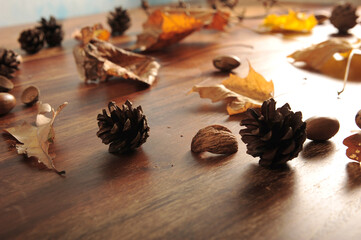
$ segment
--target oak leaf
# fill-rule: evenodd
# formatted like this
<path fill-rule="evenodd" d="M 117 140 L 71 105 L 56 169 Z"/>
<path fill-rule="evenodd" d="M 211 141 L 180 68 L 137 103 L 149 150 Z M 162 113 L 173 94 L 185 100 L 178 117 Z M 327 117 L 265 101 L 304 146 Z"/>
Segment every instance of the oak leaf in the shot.
<path fill-rule="evenodd" d="M 25 154 L 29 157 L 36 157 L 39 163 L 45 165 L 49 169 L 53 169 L 59 174 L 64 174 L 64 171 L 58 171 L 55 167 L 53 161 L 53 157 L 49 155 L 48 151 L 51 143 L 53 142 L 55 135 L 53 127 L 53 124 L 56 117 L 60 112 L 68 103 L 66 102 L 60 105 L 56 111 L 48 104 L 46 102 L 45 104 L 39 103 L 38 108 L 38 113 L 36 117 L 36 125 L 34 126 L 26 122 L 19 126 L 4 129 L 4 131 L 10 134 L 21 143 L 16 144 L 16 147 L 18 154 Z M 46 116 L 47 112 L 52 114 L 51 118 Z"/>
<path fill-rule="evenodd" d="M 137 36 L 137 42 L 133 48 L 142 51 L 150 51 L 162 49 L 164 47 L 176 43 L 180 41 L 195 31 L 199 30 L 202 28 L 214 29 L 219 30 L 223 30 L 228 23 L 228 21 L 230 14 L 227 12 L 222 12 L 218 10 L 200 9 L 171 9 L 158 9 L 148 16 L 148 20 L 143 25 L 143 32 Z"/>
<path fill-rule="evenodd" d="M 231 74 L 228 79 L 223 80 L 221 84 L 210 86 L 201 86 L 195 85 L 190 92 L 198 92 L 201 98 L 208 98 L 212 100 L 212 102 L 217 102 L 223 100 L 227 102 L 227 111 L 229 115 L 232 115 L 244 112 L 249 108 L 257 108 L 261 107 L 262 103 L 269 98 L 273 97 L 274 91 L 274 86 L 272 80 L 268 81 L 261 75 L 255 71 L 249 62 L 249 71 L 248 75 L 244 78 L 239 77 L 235 75 Z"/>
<path fill-rule="evenodd" d="M 361 70 L 359 66 L 361 65 L 361 55 L 359 49 L 361 45 L 361 41 L 359 40 L 352 44 L 347 41 L 340 39 L 331 39 L 301 50 L 296 51 L 287 57 L 294 59 L 294 62 L 304 62 L 310 67 L 327 75 L 338 78 L 344 78 L 344 86 L 345 86 L 347 79 L 359 79 L 361 76 Z"/>
<path fill-rule="evenodd" d="M 287 15 L 280 15 L 270 14 L 264 19 L 263 23 L 260 27 L 261 31 L 268 32 L 310 32 L 313 28 L 313 27 L 317 25 L 317 19 L 312 15 L 306 15 L 306 14 L 290 10 Z"/>

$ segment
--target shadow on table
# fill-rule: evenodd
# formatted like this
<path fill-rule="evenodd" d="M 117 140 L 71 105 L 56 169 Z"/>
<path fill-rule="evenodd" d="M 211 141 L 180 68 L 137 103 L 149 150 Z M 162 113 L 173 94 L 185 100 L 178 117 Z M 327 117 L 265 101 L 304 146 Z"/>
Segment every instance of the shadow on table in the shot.
<path fill-rule="evenodd" d="M 302 149 L 301 155 L 304 159 L 311 160 L 322 160 L 334 153 L 335 149 L 335 146 L 333 142 L 329 141 L 312 141 L 306 144 L 305 143 L 303 150 Z"/>
<path fill-rule="evenodd" d="M 275 213 L 281 214 L 283 210 L 284 204 L 293 194 L 295 181 L 294 171 L 287 165 L 282 166 L 276 169 L 269 169 L 253 164 L 249 168 L 242 176 L 241 186 L 245 186 L 241 190 L 239 196 L 240 210 L 248 215 L 261 214 L 266 216 L 268 210 L 273 209 Z"/>
<path fill-rule="evenodd" d="M 133 175 L 145 173 L 149 171 L 149 164 L 148 157 L 141 148 L 135 150 L 131 152 L 120 154 L 108 154 L 110 153 L 105 154 L 103 159 L 104 163 L 103 168 L 104 178 L 109 179 L 121 177 L 125 177 L 129 175 Z"/>
<path fill-rule="evenodd" d="M 351 190 L 361 187 L 361 167 L 360 163 L 356 162 L 349 162 L 346 167 L 347 177 L 346 189 L 350 191 Z"/>
<path fill-rule="evenodd" d="M 106 82 L 96 83 L 80 83 L 78 87 L 78 95 L 82 101 L 86 102 L 90 102 L 101 99 L 105 100 L 119 98 L 123 96 L 129 95 L 133 93 L 148 90 L 150 87 L 146 84 L 139 82 L 127 79 L 117 78 L 113 78 Z M 157 79 L 153 84 L 154 86 L 157 82 Z"/>

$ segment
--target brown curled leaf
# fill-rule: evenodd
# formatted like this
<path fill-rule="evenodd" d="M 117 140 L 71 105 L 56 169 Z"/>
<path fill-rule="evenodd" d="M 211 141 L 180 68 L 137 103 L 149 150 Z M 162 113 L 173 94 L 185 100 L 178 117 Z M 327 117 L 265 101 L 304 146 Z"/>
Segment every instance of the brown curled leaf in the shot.
<path fill-rule="evenodd" d="M 229 129 L 223 126 L 219 125 L 213 125 L 206 127 L 199 130 L 192 140 L 191 147 L 191 151 L 197 153 L 204 152 L 208 152 L 216 154 L 230 154 L 234 153 L 238 151 L 238 143 L 236 138 Z"/>
<path fill-rule="evenodd" d="M 108 41 L 110 37 L 110 32 L 103 27 L 102 24 L 98 23 L 91 26 L 86 26 L 79 30 L 75 30 L 72 35 L 72 37 L 79 41 L 83 44 L 87 44 L 90 40 L 94 38 L 99 39 L 104 41 Z"/>
<path fill-rule="evenodd" d="M 151 57 L 127 51 L 117 47 L 110 43 L 96 39 L 92 39 L 85 46 L 76 46 L 73 51 L 74 56 L 80 76 L 84 81 L 106 81 L 112 77 L 117 77 L 142 82 L 148 85 L 152 85 L 156 78 L 160 65 Z"/>

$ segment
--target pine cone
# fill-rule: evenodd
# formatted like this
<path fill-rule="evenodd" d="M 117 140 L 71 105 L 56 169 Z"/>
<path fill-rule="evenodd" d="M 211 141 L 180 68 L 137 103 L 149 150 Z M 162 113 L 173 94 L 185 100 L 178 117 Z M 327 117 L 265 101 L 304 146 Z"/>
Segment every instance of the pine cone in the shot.
<path fill-rule="evenodd" d="M 49 21 L 48 22 L 45 18 L 41 18 L 41 21 L 38 23 L 42 24 L 36 28 L 38 29 L 44 33 L 44 36 L 45 40 L 50 47 L 58 46 L 61 45 L 63 38 L 64 33 L 62 29 L 62 25 L 57 22 L 55 18 L 56 17 L 51 16 L 50 17 Z"/>
<path fill-rule="evenodd" d="M 44 43 L 44 36 L 42 32 L 37 29 L 30 29 L 22 31 L 18 40 L 21 45 L 21 48 L 27 52 L 29 54 L 33 54 L 37 52 L 43 47 Z"/>
<path fill-rule="evenodd" d="M 114 153 L 121 153 L 130 151 L 142 145 L 146 140 L 149 136 L 149 129 L 146 117 L 143 113 L 141 105 L 134 109 L 131 102 L 127 100 L 120 109 L 114 102 L 109 102 L 108 107 L 110 115 L 109 117 L 105 109 L 104 108 L 102 114 L 98 114 L 97 118 L 98 122 L 99 130 L 97 133 L 97 136 L 102 139 L 103 144 L 110 144 L 109 148 L 109 152 Z"/>
<path fill-rule="evenodd" d="M 3 48 L 0 48 L 0 75 L 2 75 L 8 78 L 12 78 L 12 73 L 19 69 L 18 66 L 20 63 L 20 55 L 11 50 Z"/>
<path fill-rule="evenodd" d="M 108 16 L 108 24 L 110 25 L 111 29 L 111 34 L 114 36 L 119 36 L 123 34 L 130 26 L 130 18 L 128 14 L 127 10 L 124 9 L 124 11 L 121 7 L 117 7 L 114 12 L 109 12 L 110 16 Z"/>
<path fill-rule="evenodd" d="M 330 22 L 337 28 L 340 34 L 347 34 L 347 31 L 352 28 L 356 25 L 356 20 L 358 17 L 356 13 L 357 8 L 350 3 L 342 3 L 337 5 L 333 8 L 332 13 L 330 18 Z"/>
<path fill-rule="evenodd" d="M 276 102 L 273 98 L 263 102 L 261 109 L 248 109 L 247 112 L 248 118 L 241 121 L 241 126 L 245 126 L 246 128 L 240 130 L 240 134 L 242 137 L 242 141 L 247 144 L 247 153 L 255 157 L 259 156 L 260 158 L 259 164 L 268 167 L 273 167 L 284 163 L 298 156 L 298 154 L 302 149 L 306 136 L 305 127 L 306 129 L 306 123 L 302 121 L 302 112 L 292 112 L 288 104 L 283 105 L 281 108 L 275 109 Z"/>

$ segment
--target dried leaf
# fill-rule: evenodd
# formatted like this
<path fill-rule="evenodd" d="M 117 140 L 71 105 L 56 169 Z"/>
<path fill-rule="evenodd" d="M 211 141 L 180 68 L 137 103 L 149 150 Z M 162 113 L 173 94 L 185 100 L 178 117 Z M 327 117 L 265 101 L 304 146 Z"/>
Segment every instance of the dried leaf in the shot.
<path fill-rule="evenodd" d="M 50 143 L 52 143 L 54 138 L 54 134 L 53 125 L 55 118 L 59 113 L 68 103 L 64 102 L 55 112 L 53 108 L 51 108 L 52 117 L 50 118 L 46 117 L 44 110 L 48 110 L 49 104 L 45 104 L 39 103 L 39 112 L 36 118 L 36 126 L 31 125 L 25 121 L 22 125 L 10 128 L 4 129 L 4 131 L 10 134 L 20 142 L 20 144 L 16 144 L 18 154 L 25 154 L 29 157 L 35 157 L 38 159 L 38 163 L 44 164 L 47 168 L 55 170 L 58 174 L 63 174 L 64 172 L 59 172 L 55 167 L 53 161 L 53 157 L 49 155 L 48 151 Z"/>
<path fill-rule="evenodd" d="M 312 15 L 307 15 L 303 13 L 297 12 L 290 10 L 287 15 L 277 15 L 273 14 L 269 15 L 264 19 L 263 23 L 264 24 L 260 26 L 260 30 L 266 32 L 310 32 L 313 28 L 313 27 L 317 25 L 317 19 Z"/>
<path fill-rule="evenodd" d="M 201 98 L 208 98 L 212 100 L 212 102 L 217 102 L 223 100 L 227 102 L 227 111 L 229 115 L 232 115 L 244 112 L 249 108 L 258 108 L 262 106 L 263 101 L 273 97 L 274 90 L 274 86 L 272 81 L 266 81 L 263 76 L 256 72 L 249 63 L 249 73 L 245 78 L 241 78 L 235 75 L 231 74 L 229 78 L 221 82 L 223 83 L 212 86 L 197 86 L 197 85 L 192 88 L 191 92 L 198 92 Z"/>
<path fill-rule="evenodd" d="M 118 77 L 142 82 L 148 85 L 152 85 L 158 73 L 158 70 L 160 66 L 153 58 L 139 54 L 133 53 L 116 47 L 110 43 L 95 39 L 92 39 L 89 43 L 84 46 L 76 46 L 73 52 L 80 76 L 85 81 L 105 81 L 112 77 Z"/>
<path fill-rule="evenodd" d="M 294 62 L 304 62 L 310 67 L 323 73 L 330 76 L 338 78 L 344 78 L 344 86 L 345 86 L 347 79 L 359 79 L 361 76 L 361 70 L 359 66 L 361 65 L 361 54 L 359 49 L 361 45 L 361 41 L 359 40 L 352 44 L 344 40 L 338 39 L 332 39 L 325 41 L 302 50 L 297 51 L 287 57 L 294 59 Z"/>
<path fill-rule="evenodd" d="M 361 133 L 356 133 L 358 134 L 354 134 L 344 139 L 343 144 L 348 147 L 346 151 L 346 154 L 350 159 L 361 162 Z"/>
<path fill-rule="evenodd" d="M 107 30 L 103 28 L 102 24 L 98 23 L 90 27 L 91 26 L 87 26 L 83 28 L 79 31 L 79 30 L 76 31 L 72 34 L 74 38 L 80 41 L 84 44 L 87 44 L 90 40 L 94 38 L 99 39 L 104 41 L 108 41 L 110 37 L 111 33 Z"/>
<path fill-rule="evenodd" d="M 224 12 L 200 8 L 201 9 L 158 9 L 154 11 L 143 25 L 143 32 L 138 35 L 137 42 L 133 49 L 137 49 L 141 51 L 151 51 L 160 49 L 164 47 L 178 42 L 195 31 L 204 28 L 220 30 L 224 30 L 225 26 L 227 25 L 230 14 L 228 12 Z"/>

